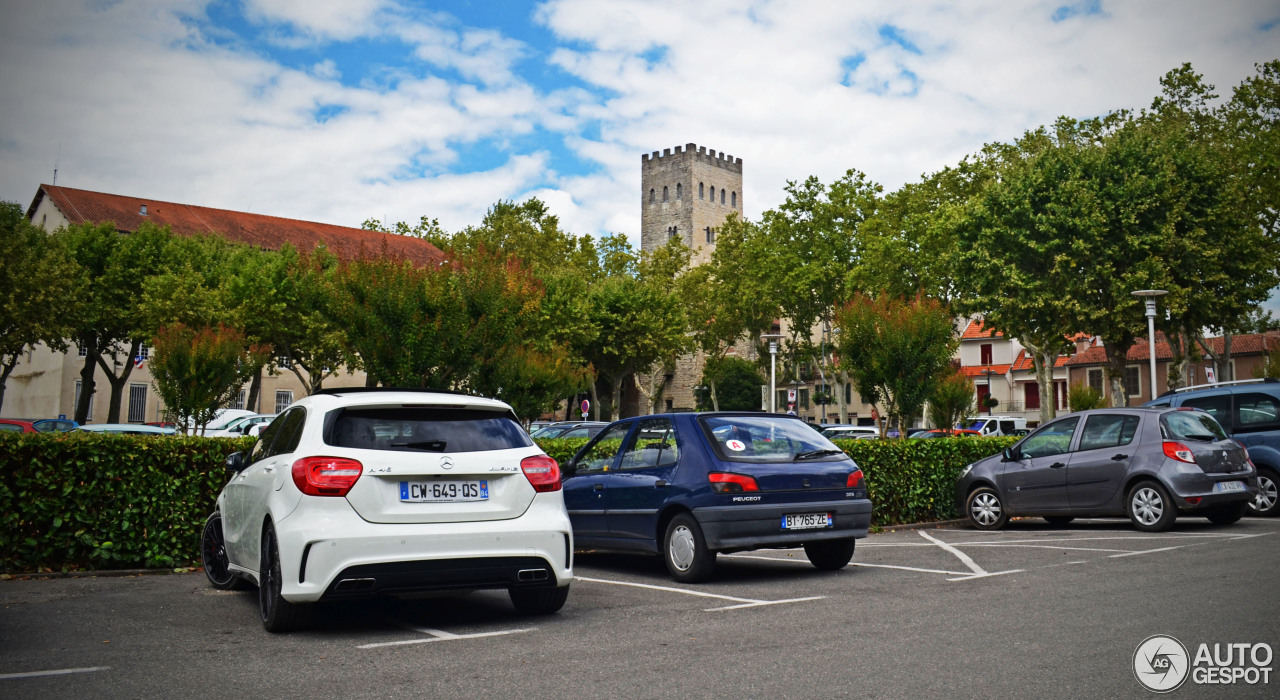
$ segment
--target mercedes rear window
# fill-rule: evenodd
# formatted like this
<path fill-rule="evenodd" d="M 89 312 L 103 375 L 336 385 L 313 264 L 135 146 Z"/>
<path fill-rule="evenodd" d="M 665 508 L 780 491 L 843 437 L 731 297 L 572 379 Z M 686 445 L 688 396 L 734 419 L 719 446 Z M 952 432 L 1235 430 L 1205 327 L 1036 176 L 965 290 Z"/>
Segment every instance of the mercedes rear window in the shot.
<path fill-rule="evenodd" d="M 456 408 L 395 407 L 391 408 L 345 408 L 331 413 L 324 434 L 324 442 L 330 446 L 374 450 L 417 452 L 471 452 L 508 449 L 533 446 L 533 442 L 509 412 Z"/>

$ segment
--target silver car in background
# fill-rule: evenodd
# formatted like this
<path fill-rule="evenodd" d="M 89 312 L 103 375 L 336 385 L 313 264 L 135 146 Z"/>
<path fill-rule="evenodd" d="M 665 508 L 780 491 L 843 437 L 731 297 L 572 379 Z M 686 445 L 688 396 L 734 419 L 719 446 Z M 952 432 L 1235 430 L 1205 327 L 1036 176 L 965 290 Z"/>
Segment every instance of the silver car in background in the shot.
<path fill-rule="evenodd" d="M 1232 524 L 1242 517 L 1258 489 L 1257 472 L 1243 445 L 1229 438 L 1211 415 L 1201 410 L 1160 408 L 1114 408 L 1083 411 L 1065 416 L 1044 425 L 1002 453 L 976 462 L 963 469 L 956 486 L 956 505 L 976 529 L 1000 530 L 1011 516 L 1038 516 L 1062 526 L 1076 517 L 1127 516 L 1138 530 L 1160 531 L 1169 529 L 1179 515 L 1202 515 L 1217 524 Z"/>

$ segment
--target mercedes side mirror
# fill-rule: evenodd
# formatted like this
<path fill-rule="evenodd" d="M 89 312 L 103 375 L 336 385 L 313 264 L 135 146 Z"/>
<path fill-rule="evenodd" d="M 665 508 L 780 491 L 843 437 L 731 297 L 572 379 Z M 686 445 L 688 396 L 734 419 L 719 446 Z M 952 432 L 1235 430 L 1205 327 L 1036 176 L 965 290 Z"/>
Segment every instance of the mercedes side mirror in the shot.
<path fill-rule="evenodd" d="M 227 456 L 224 463 L 227 470 L 234 472 L 239 472 L 243 470 L 244 466 L 244 457 L 242 453 L 238 451 L 232 453 Z"/>

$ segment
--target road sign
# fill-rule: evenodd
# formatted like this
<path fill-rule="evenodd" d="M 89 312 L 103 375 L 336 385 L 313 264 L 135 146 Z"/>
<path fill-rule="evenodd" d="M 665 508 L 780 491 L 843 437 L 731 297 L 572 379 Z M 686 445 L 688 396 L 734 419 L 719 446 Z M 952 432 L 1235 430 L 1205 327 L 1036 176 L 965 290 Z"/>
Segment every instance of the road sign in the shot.
<path fill-rule="evenodd" d="M 584 415 L 589 412 L 590 404 L 589 400 L 583 399 L 581 403 L 581 411 Z"/>

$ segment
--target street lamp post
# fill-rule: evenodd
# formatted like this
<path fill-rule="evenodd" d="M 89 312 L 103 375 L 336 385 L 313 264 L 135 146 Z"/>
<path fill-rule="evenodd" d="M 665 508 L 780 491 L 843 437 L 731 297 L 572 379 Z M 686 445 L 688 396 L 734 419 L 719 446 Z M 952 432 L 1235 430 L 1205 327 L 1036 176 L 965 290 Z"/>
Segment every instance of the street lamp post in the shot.
<path fill-rule="evenodd" d="M 771 356 L 770 373 L 770 388 L 769 403 L 770 413 L 776 413 L 776 366 L 777 340 L 785 336 L 781 334 L 761 334 L 760 339 L 769 339 L 769 351 Z"/>
<path fill-rule="evenodd" d="M 1150 395 L 1150 399 L 1156 399 L 1157 368 L 1154 321 L 1156 314 L 1156 298 L 1168 294 L 1166 290 L 1149 289 L 1135 291 L 1130 294 L 1145 299 L 1145 314 L 1148 322 L 1149 338 Z"/>

